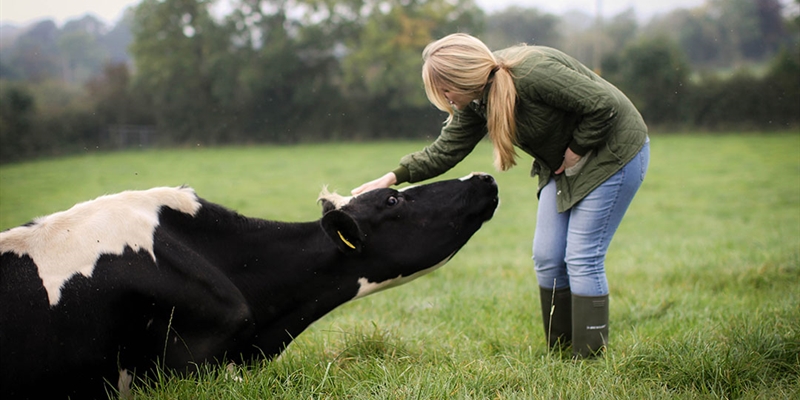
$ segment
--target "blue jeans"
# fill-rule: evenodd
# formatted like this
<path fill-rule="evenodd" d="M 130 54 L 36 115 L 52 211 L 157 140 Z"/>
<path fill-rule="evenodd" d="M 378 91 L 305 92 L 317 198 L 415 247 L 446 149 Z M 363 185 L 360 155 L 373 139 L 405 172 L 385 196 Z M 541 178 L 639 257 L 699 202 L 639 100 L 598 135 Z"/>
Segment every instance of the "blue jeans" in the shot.
<path fill-rule="evenodd" d="M 648 141 L 636 156 L 618 172 L 612 176 L 569 210 L 563 213 L 558 213 L 556 205 L 556 182 L 552 178 L 540 193 L 533 247 L 534 265 L 539 286 L 548 289 L 570 287 L 572 293 L 583 296 L 600 296 L 609 294 L 608 284 L 604 267 L 605 257 L 610 243 L 628 207 L 646 175 L 650 153 Z"/>

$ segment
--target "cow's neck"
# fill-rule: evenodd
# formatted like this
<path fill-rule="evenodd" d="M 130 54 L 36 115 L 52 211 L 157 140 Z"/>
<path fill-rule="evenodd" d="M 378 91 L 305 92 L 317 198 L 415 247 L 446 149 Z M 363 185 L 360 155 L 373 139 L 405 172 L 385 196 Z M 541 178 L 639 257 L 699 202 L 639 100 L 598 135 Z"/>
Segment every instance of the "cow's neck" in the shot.
<path fill-rule="evenodd" d="M 348 269 L 348 258 L 339 251 L 321 229 L 318 222 L 298 223 L 270 223 L 244 235 L 242 239 L 231 245 L 236 247 L 241 256 L 236 264 L 227 266 L 231 278 L 247 299 L 256 320 L 259 336 L 264 343 L 277 342 L 267 335 L 281 335 L 286 345 L 313 322 L 338 306 L 354 298 L 358 291 L 357 279 L 343 275 Z"/>
<path fill-rule="evenodd" d="M 353 270 L 350 257 L 344 256 L 324 233 L 319 222 L 289 223 L 247 218 L 205 201 L 198 215 L 193 217 L 169 210 L 162 211 L 161 220 L 165 241 L 172 236 L 189 238 L 193 243 L 192 247 L 203 260 L 214 265 L 227 276 L 243 295 L 253 319 L 252 344 L 243 344 L 242 353 L 246 356 L 248 351 L 256 351 L 268 355 L 278 355 L 283 346 L 274 347 L 276 342 L 286 345 L 313 322 L 338 306 L 354 298 L 358 291 L 358 278 L 343 276 L 348 271 Z M 170 257 L 175 252 L 165 252 L 163 256 Z"/>

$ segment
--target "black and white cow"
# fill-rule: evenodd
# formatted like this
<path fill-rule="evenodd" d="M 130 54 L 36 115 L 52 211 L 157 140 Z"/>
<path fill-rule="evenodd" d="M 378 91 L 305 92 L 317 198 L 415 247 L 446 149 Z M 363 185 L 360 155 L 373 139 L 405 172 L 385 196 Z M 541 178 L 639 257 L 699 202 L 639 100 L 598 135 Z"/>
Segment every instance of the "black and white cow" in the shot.
<path fill-rule="evenodd" d="M 157 364 L 180 372 L 199 363 L 232 360 L 240 362 L 277 355 L 310 324 L 343 303 L 414 279 L 445 264 L 493 214 L 498 204 L 498 189 L 491 175 L 474 174 L 459 180 L 442 181 L 403 190 L 377 189 L 353 198 L 322 192 L 323 216 L 318 222 L 290 223 L 248 218 L 197 197 L 190 187 L 121 192 L 76 205 L 71 209 L 34 220 L 29 224 L 0 232 L 0 398 L 81 398 L 104 397 L 111 386 L 128 382 L 132 374 L 141 377 Z"/>

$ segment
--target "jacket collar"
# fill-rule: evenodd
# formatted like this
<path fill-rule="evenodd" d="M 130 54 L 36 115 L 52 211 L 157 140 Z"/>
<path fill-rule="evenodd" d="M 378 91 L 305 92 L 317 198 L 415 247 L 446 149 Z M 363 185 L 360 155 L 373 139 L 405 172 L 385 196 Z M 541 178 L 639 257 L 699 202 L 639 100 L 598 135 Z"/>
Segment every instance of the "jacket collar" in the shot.
<path fill-rule="evenodd" d="M 485 86 L 482 93 L 481 97 L 472 101 L 470 105 L 474 111 L 475 111 L 485 119 L 487 117 L 486 112 L 488 101 L 488 93 L 492 83 L 492 80 L 490 79 Z"/>

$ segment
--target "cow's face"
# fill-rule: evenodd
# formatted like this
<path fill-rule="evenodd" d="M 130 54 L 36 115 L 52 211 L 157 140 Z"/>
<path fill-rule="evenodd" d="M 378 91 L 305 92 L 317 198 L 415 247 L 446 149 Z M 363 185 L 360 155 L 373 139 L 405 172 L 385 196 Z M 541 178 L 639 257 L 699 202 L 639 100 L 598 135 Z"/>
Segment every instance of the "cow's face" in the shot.
<path fill-rule="evenodd" d="M 450 259 L 485 222 L 491 218 L 498 204 L 498 189 L 493 177 L 485 174 L 474 174 L 461 179 L 444 181 L 408 188 L 404 190 L 380 189 L 371 191 L 352 198 L 331 197 L 323 198 L 324 211 L 322 225 L 328 235 L 343 253 L 358 261 L 355 273 L 361 285 L 360 296 L 404 283 L 437 268 Z"/>

